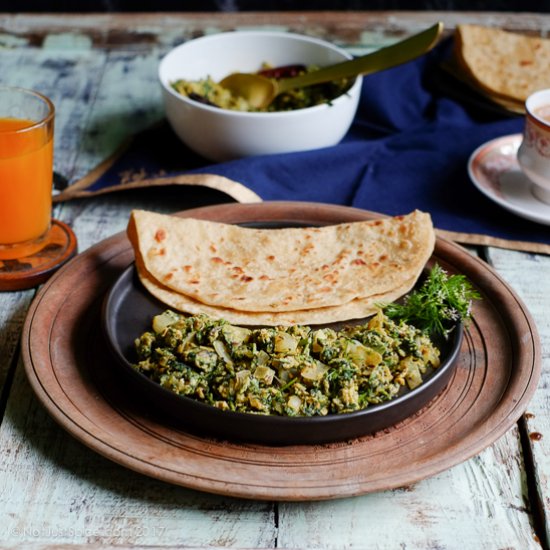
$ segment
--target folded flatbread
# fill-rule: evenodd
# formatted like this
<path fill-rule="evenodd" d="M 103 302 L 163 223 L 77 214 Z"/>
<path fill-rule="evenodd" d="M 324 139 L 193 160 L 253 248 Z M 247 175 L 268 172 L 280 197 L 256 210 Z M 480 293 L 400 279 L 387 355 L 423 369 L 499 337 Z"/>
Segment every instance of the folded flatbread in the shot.
<path fill-rule="evenodd" d="M 517 102 L 524 102 L 530 94 L 537 90 L 550 87 L 550 40 L 501 30 L 496 28 L 474 25 L 464 24 L 457 26 L 455 37 L 455 57 L 464 72 L 482 89 L 494 97 Z"/>
<path fill-rule="evenodd" d="M 364 318 L 374 314 L 380 304 L 391 303 L 405 294 L 414 286 L 416 279 L 409 280 L 403 286 L 383 295 L 376 295 L 366 298 L 357 299 L 342 305 L 314 309 L 283 312 L 246 312 L 227 308 L 212 306 L 199 302 L 187 296 L 176 292 L 162 285 L 150 275 L 144 267 L 139 254 L 136 258 L 136 267 L 140 280 L 149 293 L 172 309 L 192 315 L 203 314 L 216 319 L 224 319 L 232 324 L 252 326 L 280 326 L 325 324 Z"/>
<path fill-rule="evenodd" d="M 255 229 L 209 221 L 171 216 L 138 210 L 132 212 L 127 232 L 137 254 L 140 275 L 149 289 L 153 286 L 180 297 L 181 310 L 200 309 L 232 310 L 251 317 L 254 312 L 275 321 L 282 314 L 327 308 L 323 313 L 333 317 L 338 309 L 345 307 L 353 317 L 371 313 L 374 302 L 406 292 L 416 281 L 434 248 L 435 236 L 430 216 L 419 211 L 403 216 L 319 227 L 268 229 Z M 286 318 L 298 319 L 300 314 L 294 313 Z"/>

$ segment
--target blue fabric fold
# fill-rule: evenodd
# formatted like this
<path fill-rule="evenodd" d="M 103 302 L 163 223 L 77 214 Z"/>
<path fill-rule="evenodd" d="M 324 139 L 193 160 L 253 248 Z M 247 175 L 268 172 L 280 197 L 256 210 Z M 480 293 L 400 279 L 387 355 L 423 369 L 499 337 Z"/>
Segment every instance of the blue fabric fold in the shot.
<path fill-rule="evenodd" d="M 486 235 L 494 238 L 550 245 L 550 227 L 525 220 L 503 209 L 480 193 L 470 181 L 467 172 L 467 161 L 472 152 L 484 142 L 497 137 L 522 132 L 524 117 L 513 116 L 483 107 L 440 86 L 440 63 L 449 56 L 452 42 L 446 41 L 425 56 L 401 66 L 364 77 L 361 100 L 354 124 L 342 142 L 334 147 L 314 151 L 247 158 L 213 165 L 188 151 L 182 161 L 180 144 L 169 129 L 163 130 L 161 152 L 143 140 L 132 148 L 87 189 L 92 192 L 120 183 L 120 172 L 139 161 L 148 174 L 163 172 L 167 182 L 176 174 L 217 174 L 239 182 L 255 192 L 264 200 L 285 200 L 310 201 L 354 206 L 390 215 L 403 214 L 419 208 L 430 213 L 437 228 L 454 232 Z M 178 170 L 178 163 L 185 163 L 185 168 Z"/>

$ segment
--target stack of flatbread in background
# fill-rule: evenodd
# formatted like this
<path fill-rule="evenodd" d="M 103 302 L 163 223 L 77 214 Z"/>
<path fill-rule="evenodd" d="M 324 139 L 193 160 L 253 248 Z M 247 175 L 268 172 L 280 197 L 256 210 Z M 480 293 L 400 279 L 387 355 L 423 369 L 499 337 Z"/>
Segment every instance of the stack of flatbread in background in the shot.
<path fill-rule="evenodd" d="M 135 252 L 137 272 L 143 285 L 152 295 L 171 308 L 189 314 L 204 314 L 236 324 L 261 325 L 321 324 L 366 317 L 375 312 L 377 304 L 392 302 L 406 293 L 413 287 L 434 249 L 435 235 L 430 215 L 419 211 L 404 216 L 318 227 L 259 229 L 196 219 L 171 216 L 136 209 L 131 215 L 127 233 Z"/>
<path fill-rule="evenodd" d="M 486 98 L 511 112 L 524 113 L 524 103 L 528 96 L 535 91 L 550 87 L 550 40 L 506 31 L 495 28 L 466 24 L 456 26 L 454 56 L 445 68 Z"/>

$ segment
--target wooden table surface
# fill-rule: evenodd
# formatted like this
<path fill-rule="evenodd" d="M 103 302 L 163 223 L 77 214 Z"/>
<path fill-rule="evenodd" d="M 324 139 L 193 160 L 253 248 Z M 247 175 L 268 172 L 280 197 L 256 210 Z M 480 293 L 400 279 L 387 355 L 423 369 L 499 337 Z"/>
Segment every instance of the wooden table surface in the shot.
<path fill-rule="evenodd" d="M 549 548 L 550 464 L 550 314 L 550 257 L 494 248 L 474 249 L 509 282 L 530 310 L 539 330 L 543 351 L 542 379 L 525 415 L 507 433 L 479 455 L 436 476 L 404 488 L 345 499 L 316 502 L 259 502 L 203 493 L 150 479 L 107 460 L 75 440 L 54 422 L 32 393 L 21 362 L 19 341 L 25 317 L 37 289 L 0 293 L 0 543 L 2 548 L 37 548 L 91 546 L 193 548 L 318 548 L 507 549 Z M 450 31 L 459 22 L 478 22 L 545 36 L 550 32 L 550 15 L 539 14 L 363 12 L 309 13 L 57 15 L 0 15 L 0 82 L 35 88 L 47 94 L 56 105 L 55 170 L 71 181 L 76 181 L 113 152 L 125 137 L 163 117 L 156 71 L 160 56 L 174 45 L 201 34 L 237 28 L 288 29 L 327 38 L 359 54 L 387 44 L 440 19 Z M 223 200 L 210 192 L 167 190 L 162 193 L 145 191 L 120 193 L 57 204 L 54 216 L 70 225 L 77 235 L 80 252 L 125 228 L 130 210 L 139 206 L 167 213 Z"/>

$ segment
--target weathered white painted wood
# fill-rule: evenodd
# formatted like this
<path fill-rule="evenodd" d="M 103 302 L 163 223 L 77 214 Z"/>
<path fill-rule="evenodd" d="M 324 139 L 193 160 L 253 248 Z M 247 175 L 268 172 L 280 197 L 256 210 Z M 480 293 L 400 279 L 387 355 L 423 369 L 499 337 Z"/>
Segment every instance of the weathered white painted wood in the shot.
<path fill-rule="evenodd" d="M 490 262 L 512 286 L 527 305 L 536 322 L 540 336 L 543 353 L 543 364 L 541 380 L 537 391 L 528 408 L 525 419 L 530 447 L 534 462 L 536 481 L 541 503 L 541 508 L 546 528 L 547 544 L 550 539 L 550 377 L 550 256 L 533 255 L 498 249 L 490 249 Z"/>
<path fill-rule="evenodd" d="M 437 476 L 402 489 L 335 502 L 323 502 L 300 505 L 293 503 L 282 505 L 279 514 L 279 544 L 286 548 L 367 548 L 379 549 L 402 548 L 421 550 L 428 548 L 439 548 L 449 550 L 509 548 L 533 549 L 541 547 L 535 538 L 527 503 L 523 466 L 519 461 L 518 434 L 514 428 L 495 444 L 476 457 Z"/>
<path fill-rule="evenodd" d="M 26 291 L 0 293 L 0 395 L 4 390 L 4 386 L 8 378 L 8 373 L 15 363 L 21 331 L 28 307 L 34 295 L 34 290 L 24 290 Z"/>
<path fill-rule="evenodd" d="M 160 52 L 155 48 L 151 51 L 143 54 L 131 55 L 126 52 L 117 52 L 109 54 L 103 67 L 100 81 L 94 84 L 93 97 L 88 106 L 89 111 L 83 124 L 78 154 L 72 173 L 67 174 L 71 182 L 83 177 L 100 163 L 111 155 L 131 136 L 163 118 L 164 114 L 157 74 Z"/>
<path fill-rule="evenodd" d="M 26 36 L 49 35 L 69 32 L 92 36 L 96 45 L 118 47 L 130 44 L 135 48 L 147 48 L 153 39 L 159 43 L 170 44 L 175 37 L 189 37 L 198 33 L 261 26 L 284 28 L 326 36 L 335 39 L 349 37 L 350 42 L 356 42 L 362 32 L 374 32 L 376 36 L 389 36 L 414 32 L 429 23 L 440 20 L 450 29 L 461 23 L 479 23 L 546 35 L 550 30 L 550 15 L 542 13 L 479 12 L 421 11 L 364 11 L 344 12 L 285 12 L 273 14 L 269 12 L 213 13 L 189 13 L 93 14 L 85 16 L 66 14 L 0 14 L 0 38 L 5 34 L 4 40 L 10 44 L 14 44 L 14 37 L 24 41 Z"/>

